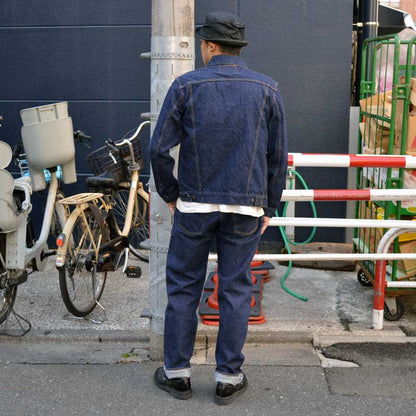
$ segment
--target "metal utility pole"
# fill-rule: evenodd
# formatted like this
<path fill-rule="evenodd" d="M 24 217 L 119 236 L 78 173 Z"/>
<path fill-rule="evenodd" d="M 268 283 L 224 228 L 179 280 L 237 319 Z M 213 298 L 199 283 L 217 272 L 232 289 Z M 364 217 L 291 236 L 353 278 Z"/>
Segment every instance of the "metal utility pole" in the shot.
<path fill-rule="evenodd" d="M 194 0 L 152 0 L 152 14 L 151 63 L 151 108 L 150 117 L 152 134 L 154 129 L 166 94 L 171 84 L 176 77 L 194 69 L 195 56 L 194 33 Z M 158 195 L 154 183 L 152 174 L 149 187 L 150 193 L 150 285 L 150 347 L 150 359 L 161 360 L 163 356 L 163 344 L 164 314 L 167 303 L 166 284 L 166 260 L 172 224 L 172 218 L 166 204 Z M 149 54 L 143 54 L 143 57 L 149 57 Z"/>

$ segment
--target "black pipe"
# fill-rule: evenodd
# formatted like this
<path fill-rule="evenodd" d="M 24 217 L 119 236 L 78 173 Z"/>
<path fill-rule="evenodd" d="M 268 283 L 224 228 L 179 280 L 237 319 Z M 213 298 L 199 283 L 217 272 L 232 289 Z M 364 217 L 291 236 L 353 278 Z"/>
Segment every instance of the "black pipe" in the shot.
<path fill-rule="evenodd" d="M 355 3 L 356 20 L 355 24 L 358 24 L 357 29 L 357 63 L 356 68 L 355 91 L 355 105 L 359 105 L 360 93 L 361 69 L 363 42 L 364 44 L 365 39 L 376 37 L 378 29 L 378 0 L 357 0 L 358 4 Z"/>
<path fill-rule="evenodd" d="M 378 0 L 364 0 L 363 21 L 364 28 L 363 34 L 364 40 L 368 38 L 372 38 L 377 36 L 378 22 Z"/>

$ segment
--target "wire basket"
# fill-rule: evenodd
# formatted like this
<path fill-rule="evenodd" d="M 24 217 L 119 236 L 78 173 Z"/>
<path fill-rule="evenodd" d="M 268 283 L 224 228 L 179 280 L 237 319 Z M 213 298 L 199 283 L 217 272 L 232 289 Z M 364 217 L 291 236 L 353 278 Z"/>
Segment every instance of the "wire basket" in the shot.
<path fill-rule="evenodd" d="M 116 153 L 111 151 L 109 147 L 104 146 L 87 155 L 86 159 L 94 174 L 99 175 L 103 173 L 111 173 L 118 182 L 128 181 L 130 178 L 130 173 L 128 169 L 128 163 L 131 159 L 128 145 L 127 144 L 118 148 L 120 151 Z M 143 158 L 142 156 L 140 139 L 136 138 L 132 143 L 136 163 L 139 163 L 139 170 L 143 170 Z"/>

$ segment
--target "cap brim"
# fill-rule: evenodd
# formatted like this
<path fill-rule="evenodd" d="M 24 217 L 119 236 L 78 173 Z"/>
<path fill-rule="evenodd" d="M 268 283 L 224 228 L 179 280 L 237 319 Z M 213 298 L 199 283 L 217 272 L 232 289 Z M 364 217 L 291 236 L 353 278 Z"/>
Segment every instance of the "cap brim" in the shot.
<path fill-rule="evenodd" d="M 226 39 L 214 39 L 206 34 L 203 29 L 205 28 L 201 27 L 200 27 L 195 30 L 195 37 L 215 43 L 226 46 L 228 46 L 243 47 L 248 45 L 247 41 L 238 40 Z"/>

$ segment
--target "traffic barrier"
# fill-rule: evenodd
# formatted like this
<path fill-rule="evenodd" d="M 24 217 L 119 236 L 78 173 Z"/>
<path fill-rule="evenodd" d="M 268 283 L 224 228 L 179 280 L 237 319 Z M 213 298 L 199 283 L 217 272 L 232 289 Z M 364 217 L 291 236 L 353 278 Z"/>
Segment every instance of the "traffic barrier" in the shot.
<path fill-rule="evenodd" d="M 207 325 L 218 325 L 220 319 L 219 314 L 218 291 L 219 277 L 217 272 L 209 273 L 204 289 L 199 308 L 199 312 L 202 322 Z M 253 292 L 249 320 L 249 324 L 261 324 L 266 322 L 265 318 L 263 314 L 261 302 L 262 296 L 263 280 L 261 275 L 256 275 L 252 272 L 253 286 Z"/>
<path fill-rule="evenodd" d="M 376 330 L 383 330 L 385 292 L 386 288 L 409 288 L 416 289 L 416 281 L 386 281 L 386 261 L 391 260 L 416 260 L 416 253 L 388 253 L 389 246 L 398 235 L 416 230 L 416 221 L 404 220 L 383 220 L 332 218 L 313 218 L 275 217 L 270 219 L 269 226 L 363 228 L 382 228 L 389 229 L 380 241 L 376 253 L 345 253 L 281 254 L 256 254 L 252 261 L 323 261 L 346 260 L 376 260 L 375 273 L 372 327 Z M 290 153 L 288 160 L 289 166 L 330 167 L 359 167 L 416 168 L 416 156 L 366 155 L 314 154 Z M 350 200 L 373 201 L 393 201 L 416 200 L 416 189 L 364 189 L 360 190 L 340 189 L 331 189 L 327 190 L 283 190 L 281 201 L 343 201 Z M 210 253 L 209 260 L 216 261 L 218 256 Z"/>
<path fill-rule="evenodd" d="M 260 275 L 264 283 L 270 281 L 270 277 L 269 270 L 276 268 L 269 262 L 265 262 L 261 260 L 256 260 L 258 261 L 252 261 L 251 264 L 251 269 L 252 273 L 256 275 Z M 258 254 L 258 250 L 256 250 L 256 254 Z"/>

